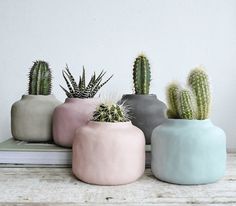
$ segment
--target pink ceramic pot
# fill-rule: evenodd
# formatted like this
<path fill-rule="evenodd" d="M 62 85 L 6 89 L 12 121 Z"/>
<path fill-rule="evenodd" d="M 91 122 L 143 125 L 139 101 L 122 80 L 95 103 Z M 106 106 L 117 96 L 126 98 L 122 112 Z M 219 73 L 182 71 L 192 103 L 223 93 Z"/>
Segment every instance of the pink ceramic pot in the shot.
<path fill-rule="evenodd" d="M 143 132 L 137 127 L 133 126 L 131 122 L 113 123 L 90 121 L 87 125 L 77 130 L 76 133 L 73 145 L 72 170 L 74 175 L 81 180 L 88 183 L 100 185 L 115 185 L 126 184 L 134 181 L 141 177 L 145 169 L 145 138 Z"/>
<path fill-rule="evenodd" d="M 99 98 L 78 99 L 80 98 L 66 98 L 65 103 L 57 107 L 56 108 L 53 114 L 53 138 L 55 143 L 61 146 L 68 147 L 72 147 L 72 145 L 76 129 L 87 124 L 96 108 L 99 102 Z"/>

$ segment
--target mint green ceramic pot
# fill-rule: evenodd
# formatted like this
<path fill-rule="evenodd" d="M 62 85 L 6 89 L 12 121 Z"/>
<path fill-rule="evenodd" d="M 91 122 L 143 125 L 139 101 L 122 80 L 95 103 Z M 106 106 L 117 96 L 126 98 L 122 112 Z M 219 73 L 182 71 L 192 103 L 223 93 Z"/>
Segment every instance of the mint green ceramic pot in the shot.
<path fill-rule="evenodd" d="M 226 138 L 223 130 L 213 125 L 210 120 L 194 120 L 172 119 L 168 119 L 165 123 L 155 128 L 152 134 L 151 144 L 152 159 L 151 166 L 153 174 L 159 179 L 170 183 L 191 185 L 192 184 L 205 184 L 215 182 L 220 179 L 224 175 L 226 164 Z"/>

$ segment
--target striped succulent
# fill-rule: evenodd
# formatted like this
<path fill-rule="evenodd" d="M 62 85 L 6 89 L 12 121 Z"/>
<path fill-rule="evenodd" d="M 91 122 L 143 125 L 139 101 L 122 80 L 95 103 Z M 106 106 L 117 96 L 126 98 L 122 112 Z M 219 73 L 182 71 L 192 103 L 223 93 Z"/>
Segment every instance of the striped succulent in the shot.
<path fill-rule="evenodd" d="M 66 66 L 65 70 L 62 71 L 63 78 L 64 78 L 68 88 L 68 90 L 64 88 L 64 87 L 60 85 L 60 86 L 63 90 L 69 99 L 70 98 L 93 98 L 100 89 L 111 79 L 113 75 L 110 76 L 106 81 L 102 82 L 102 79 L 106 73 L 107 72 L 102 71 L 97 77 L 95 73 L 94 73 L 91 78 L 88 84 L 86 86 L 86 79 L 85 68 L 83 67 L 82 77 L 81 75 L 79 78 L 79 80 L 78 85 L 75 80 L 75 79 L 71 73 L 67 65 Z"/>

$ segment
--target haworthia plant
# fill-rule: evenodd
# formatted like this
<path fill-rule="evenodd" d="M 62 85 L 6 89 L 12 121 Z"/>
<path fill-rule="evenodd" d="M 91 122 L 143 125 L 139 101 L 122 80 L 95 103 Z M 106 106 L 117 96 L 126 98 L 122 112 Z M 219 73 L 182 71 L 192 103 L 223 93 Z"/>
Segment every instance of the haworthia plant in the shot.
<path fill-rule="evenodd" d="M 185 89 L 184 89 L 180 91 L 179 96 L 179 115 L 181 119 L 196 119 L 196 111 L 195 107 L 194 98 L 190 91 Z"/>
<path fill-rule="evenodd" d="M 93 121 L 106 122 L 124 122 L 129 121 L 129 118 L 127 113 L 127 109 L 124 105 L 120 105 L 115 103 L 109 104 L 108 104 L 103 103 L 99 105 L 96 110 L 93 114 Z"/>
<path fill-rule="evenodd" d="M 167 115 L 169 118 L 186 119 L 194 119 L 203 120 L 209 118 L 210 104 L 211 98 L 210 93 L 209 82 L 208 77 L 206 73 L 201 67 L 197 67 L 190 72 L 188 79 L 188 85 L 191 90 L 182 89 L 181 91 L 177 84 L 170 84 L 167 90 L 167 94 L 168 106 Z"/>
<path fill-rule="evenodd" d="M 79 80 L 78 85 L 75 80 L 75 79 L 71 73 L 67 65 L 66 68 L 66 69 L 62 71 L 63 78 L 64 78 L 68 88 L 68 90 L 64 88 L 64 87 L 60 85 L 60 86 L 66 94 L 68 98 L 93 98 L 100 89 L 111 79 L 113 75 L 110 76 L 106 81 L 102 82 L 102 79 L 106 72 L 102 71 L 97 77 L 95 73 L 94 73 L 91 78 L 88 84 L 86 86 L 86 76 L 84 66 L 83 69 L 82 76 L 79 76 Z"/>
<path fill-rule="evenodd" d="M 143 55 L 141 55 L 137 57 L 134 63 L 133 70 L 133 81 L 135 90 L 135 94 L 149 94 L 149 90 L 151 78 L 151 74 L 149 62 L 147 58 Z"/>
<path fill-rule="evenodd" d="M 29 76 L 29 80 L 28 93 L 31 95 L 47 95 L 51 94 L 51 86 L 52 88 L 51 82 L 52 78 L 51 71 L 47 62 L 43 61 L 35 61 L 30 71 Z"/>
<path fill-rule="evenodd" d="M 200 67 L 198 67 L 191 71 L 188 79 L 188 83 L 192 90 L 195 95 L 196 99 L 197 107 L 197 119 L 201 120 L 206 119 L 209 117 L 210 105 L 210 93 L 208 76 L 204 70 Z"/>
<path fill-rule="evenodd" d="M 178 97 L 179 91 L 180 89 L 178 84 L 177 83 L 173 83 L 169 85 L 167 89 L 167 99 L 168 107 L 167 114 L 169 118 L 179 118 L 178 107 Z"/>

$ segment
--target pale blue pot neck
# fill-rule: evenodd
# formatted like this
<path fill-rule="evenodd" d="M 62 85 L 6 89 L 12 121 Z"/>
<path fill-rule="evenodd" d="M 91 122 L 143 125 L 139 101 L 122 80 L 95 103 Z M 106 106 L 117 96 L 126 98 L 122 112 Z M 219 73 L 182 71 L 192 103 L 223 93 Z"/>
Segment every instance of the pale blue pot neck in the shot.
<path fill-rule="evenodd" d="M 168 125 L 177 126 L 182 126 L 184 125 L 189 126 L 194 126 L 192 125 L 200 126 L 202 125 L 207 126 L 205 125 L 211 126 L 213 125 L 212 121 L 210 119 L 200 120 L 195 120 L 179 119 L 167 119 L 164 123 Z"/>

